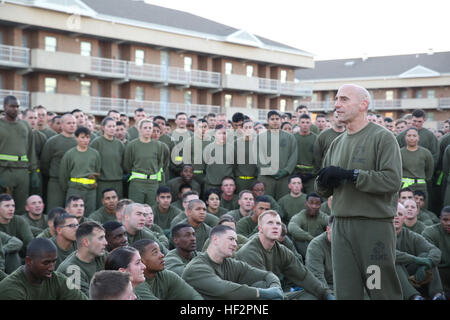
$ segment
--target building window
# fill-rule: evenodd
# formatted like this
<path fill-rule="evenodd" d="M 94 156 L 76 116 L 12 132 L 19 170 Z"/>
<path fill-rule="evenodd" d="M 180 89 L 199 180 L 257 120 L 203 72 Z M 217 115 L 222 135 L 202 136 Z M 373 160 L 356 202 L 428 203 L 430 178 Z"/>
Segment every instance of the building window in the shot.
<path fill-rule="evenodd" d="M 136 51 L 135 49 L 135 64 L 138 65 L 143 65 L 144 63 L 144 59 L 145 55 L 144 50 L 137 49 Z"/>
<path fill-rule="evenodd" d="M 226 62 L 225 65 L 225 74 L 229 75 L 232 74 L 232 63 L 230 62 Z"/>
<path fill-rule="evenodd" d="M 287 71 L 285 70 L 281 70 L 280 77 L 280 82 L 282 83 L 286 83 L 287 79 Z"/>
<path fill-rule="evenodd" d="M 142 101 L 144 100 L 144 88 L 140 86 L 137 86 L 135 89 L 135 100 Z"/>
<path fill-rule="evenodd" d="M 280 102 L 280 112 L 285 112 L 286 110 L 286 101 L 285 99 L 281 99 Z"/>
<path fill-rule="evenodd" d="M 27 49 L 28 45 L 28 36 L 26 34 L 22 34 L 22 47 L 26 47 Z"/>
<path fill-rule="evenodd" d="M 230 94 L 225 94 L 224 99 L 225 99 L 224 104 L 225 107 L 228 108 L 232 106 L 232 95 Z"/>
<path fill-rule="evenodd" d="M 253 77 L 254 67 L 250 65 L 249 65 L 247 66 L 246 67 L 246 73 L 247 77 Z"/>
<path fill-rule="evenodd" d="M 57 79 L 55 78 L 45 78 L 45 93 L 56 93 L 57 87 Z"/>
<path fill-rule="evenodd" d="M 414 93 L 414 97 L 417 99 L 421 99 L 423 97 L 422 94 L 422 89 L 416 89 Z"/>
<path fill-rule="evenodd" d="M 318 101 L 318 95 L 317 93 L 313 93 L 311 99 L 312 102 L 314 102 Z M 294 103 L 295 106 L 299 105 L 298 104 L 298 100 L 295 100 Z"/>
<path fill-rule="evenodd" d="M 388 100 L 393 100 L 394 98 L 394 94 L 393 90 L 389 90 L 385 92 L 385 99 Z"/>
<path fill-rule="evenodd" d="M 401 99 L 407 99 L 408 95 L 407 97 L 407 90 L 405 89 L 401 89 L 400 91 L 400 95 Z"/>
<path fill-rule="evenodd" d="M 184 57 L 184 71 L 189 72 L 192 70 L 192 58 L 190 57 Z"/>
<path fill-rule="evenodd" d="M 91 82 L 89 81 L 80 81 L 81 89 L 81 96 L 91 96 Z"/>
<path fill-rule="evenodd" d="M 429 89 L 431 90 L 427 90 L 427 98 L 431 99 L 435 98 L 435 90 L 433 89 Z"/>
<path fill-rule="evenodd" d="M 246 99 L 246 108 L 250 108 L 249 109 L 253 108 L 253 96 L 247 96 Z"/>
<path fill-rule="evenodd" d="M 50 36 L 46 36 L 45 39 L 45 51 L 54 52 L 56 52 L 57 48 L 57 39 L 54 37 Z"/>
<path fill-rule="evenodd" d="M 192 104 L 192 92 L 190 91 L 185 91 L 184 96 L 184 97 L 185 104 L 189 104 L 188 105 Z"/>
<path fill-rule="evenodd" d="M 28 78 L 26 76 L 22 76 L 22 91 L 28 91 Z M 0 87 L 1 89 L 1 85 Z"/>
<path fill-rule="evenodd" d="M 91 42 L 82 41 L 80 44 L 81 55 L 84 56 L 91 56 L 92 54 L 92 46 Z"/>

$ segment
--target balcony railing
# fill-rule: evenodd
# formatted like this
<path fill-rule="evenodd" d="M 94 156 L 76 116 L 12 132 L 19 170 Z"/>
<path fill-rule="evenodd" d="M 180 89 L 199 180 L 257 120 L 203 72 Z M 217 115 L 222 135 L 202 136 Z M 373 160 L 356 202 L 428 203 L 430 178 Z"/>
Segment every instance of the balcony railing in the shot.
<path fill-rule="evenodd" d="M 127 74 L 127 62 L 122 60 L 102 58 L 96 57 L 91 57 L 91 71 L 98 72 L 96 73 L 101 73 L 116 74 L 125 78 Z"/>
<path fill-rule="evenodd" d="M 168 118 L 175 118 L 175 115 L 179 112 L 185 112 L 188 114 L 194 114 L 201 117 L 210 113 L 220 113 L 220 106 L 208 105 L 191 104 L 179 103 L 172 103 L 160 101 L 150 101 L 128 100 L 128 110 L 134 110 L 137 108 L 143 108 L 147 114 L 156 115 L 161 115 Z"/>
<path fill-rule="evenodd" d="M 114 98 L 96 97 L 91 97 L 90 102 L 91 102 L 90 107 L 91 111 L 95 112 L 96 113 L 106 113 L 110 110 L 112 109 L 116 110 L 121 113 L 128 113 L 128 107 L 127 100 L 125 99 Z"/>
<path fill-rule="evenodd" d="M 24 47 L 20 47 L 4 45 L 0 45 L 0 65 L 8 65 L 28 67 L 30 62 L 30 49 Z"/>
<path fill-rule="evenodd" d="M 0 89 L 0 104 L 3 105 L 3 99 L 7 96 L 11 95 L 16 97 L 19 101 L 21 109 L 22 108 L 29 108 L 30 106 L 30 93 L 27 91 L 20 91 L 12 90 Z"/>

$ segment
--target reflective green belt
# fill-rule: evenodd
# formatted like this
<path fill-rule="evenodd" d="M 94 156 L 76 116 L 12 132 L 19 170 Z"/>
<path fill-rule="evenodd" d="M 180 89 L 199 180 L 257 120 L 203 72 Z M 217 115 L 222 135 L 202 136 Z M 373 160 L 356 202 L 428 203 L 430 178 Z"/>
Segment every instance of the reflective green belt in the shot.
<path fill-rule="evenodd" d="M 0 160 L 11 161 L 17 162 L 20 161 L 24 162 L 28 162 L 28 158 L 27 155 L 22 156 L 18 156 L 10 155 L 0 154 Z"/>
<path fill-rule="evenodd" d="M 402 178 L 402 184 L 403 182 L 402 189 L 410 186 L 416 184 L 426 184 L 426 181 L 423 179 L 406 178 Z"/>
<path fill-rule="evenodd" d="M 134 179 L 151 180 L 163 181 L 162 180 L 162 175 L 163 171 L 162 168 L 155 174 L 149 175 L 137 172 L 133 172 L 132 170 L 132 173 L 128 181 L 130 181 Z"/>
<path fill-rule="evenodd" d="M 246 180 L 251 180 L 256 178 L 253 176 L 239 176 L 239 179 Z"/>
<path fill-rule="evenodd" d="M 196 174 L 203 174 L 204 172 L 204 170 L 194 170 L 193 173 Z"/>
<path fill-rule="evenodd" d="M 174 160 L 178 162 L 179 161 L 180 163 L 183 159 L 183 157 L 181 156 L 176 156 Z"/>
<path fill-rule="evenodd" d="M 436 185 L 439 186 L 441 185 L 444 177 L 444 173 L 442 170 L 437 180 Z"/>
<path fill-rule="evenodd" d="M 302 169 L 314 169 L 314 166 L 300 165 L 296 165 L 297 168 Z"/>
<path fill-rule="evenodd" d="M 94 184 L 96 183 L 96 181 L 95 179 L 81 178 L 70 178 L 70 181 L 73 182 L 79 183 L 87 185 Z"/>

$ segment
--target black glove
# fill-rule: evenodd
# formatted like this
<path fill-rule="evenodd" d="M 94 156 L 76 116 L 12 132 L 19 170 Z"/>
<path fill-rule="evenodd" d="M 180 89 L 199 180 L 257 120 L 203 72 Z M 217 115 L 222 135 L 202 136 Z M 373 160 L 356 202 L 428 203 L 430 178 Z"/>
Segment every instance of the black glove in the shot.
<path fill-rule="evenodd" d="M 343 180 L 347 180 L 354 181 L 354 170 L 349 170 L 343 169 L 339 167 L 334 166 L 330 166 L 320 170 L 318 176 L 318 181 L 321 185 L 334 188 L 338 186 Z"/>

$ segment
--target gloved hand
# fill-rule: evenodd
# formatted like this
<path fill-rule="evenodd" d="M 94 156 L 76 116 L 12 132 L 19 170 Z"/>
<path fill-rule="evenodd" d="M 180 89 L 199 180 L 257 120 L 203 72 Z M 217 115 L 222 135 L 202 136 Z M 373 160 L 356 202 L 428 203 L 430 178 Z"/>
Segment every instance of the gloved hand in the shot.
<path fill-rule="evenodd" d="M 329 293 L 328 293 L 325 299 L 326 300 L 336 300 L 335 296 L 333 294 Z"/>
<path fill-rule="evenodd" d="M 347 170 L 339 167 L 333 166 L 328 166 L 330 167 L 322 168 L 319 172 L 318 177 L 318 181 L 321 185 L 334 188 L 340 184 L 342 180 L 353 180 L 354 174 L 354 170 Z"/>
<path fill-rule="evenodd" d="M 260 299 L 265 300 L 274 300 L 278 299 L 282 300 L 283 298 L 283 291 L 278 287 L 272 287 L 270 288 L 265 289 L 261 288 L 258 288 L 259 294 Z"/>
<path fill-rule="evenodd" d="M 278 180 L 288 175 L 289 173 L 288 171 L 284 169 L 280 169 L 273 177 L 274 178 L 277 180 Z"/>
<path fill-rule="evenodd" d="M 421 266 L 416 270 L 415 277 L 416 281 L 421 282 L 425 280 L 426 278 L 426 266 Z"/>
<path fill-rule="evenodd" d="M 431 269 L 433 266 L 433 262 L 432 260 L 428 258 L 418 257 L 414 257 L 414 263 L 419 265 L 424 266 L 428 269 Z"/>
<path fill-rule="evenodd" d="M 40 179 L 39 175 L 36 171 L 32 171 L 30 174 L 30 184 L 31 188 L 40 188 Z"/>

